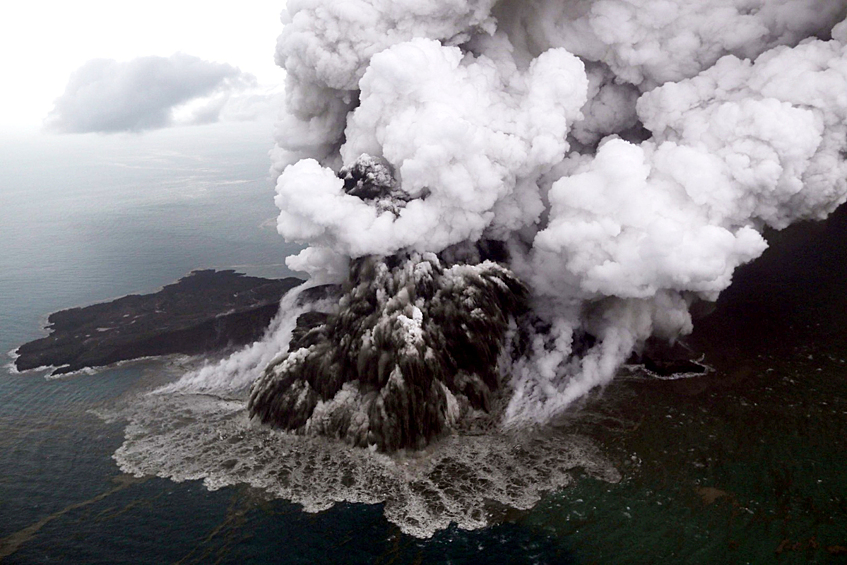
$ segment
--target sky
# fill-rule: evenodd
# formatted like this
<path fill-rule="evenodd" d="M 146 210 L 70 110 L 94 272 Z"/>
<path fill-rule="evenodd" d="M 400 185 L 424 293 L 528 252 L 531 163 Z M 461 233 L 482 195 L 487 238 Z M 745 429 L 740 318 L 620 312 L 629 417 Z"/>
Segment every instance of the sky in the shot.
<path fill-rule="evenodd" d="M 154 66 L 170 65 L 172 56 L 179 53 L 209 63 L 206 70 L 217 69 L 222 80 L 234 81 L 243 87 L 250 74 L 255 80 L 250 88 L 281 88 L 285 73 L 273 62 L 274 46 L 281 29 L 279 15 L 284 7 L 284 0 L 247 0 L 237 3 L 213 3 L 195 0 L 149 0 L 142 4 L 109 1 L 81 0 L 73 3 L 54 1 L 9 2 L 4 5 L 0 26 L 0 58 L 4 87 L 0 92 L 0 128 L 4 133 L 41 132 L 55 101 L 63 95 L 72 73 L 94 59 L 111 59 L 117 61 L 111 68 L 122 69 L 122 65 L 151 55 L 167 59 L 148 61 Z M 211 85 L 205 93 L 221 93 L 232 85 Z M 182 102 L 190 93 L 175 93 L 166 103 Z M 186 66 L 171 65 L 172 70 L 179 75 Z M 206 86 L 215 80 L 206 72 Z"/>

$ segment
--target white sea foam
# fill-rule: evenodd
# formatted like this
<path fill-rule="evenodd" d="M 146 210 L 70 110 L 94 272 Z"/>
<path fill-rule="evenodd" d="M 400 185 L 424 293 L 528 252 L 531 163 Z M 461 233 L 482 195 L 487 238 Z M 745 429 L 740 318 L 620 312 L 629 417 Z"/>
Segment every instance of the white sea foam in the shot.
<path fill-rule="evenodd" d="M 270 495 L 301 504 L 306 512 L 321 512 L 340 502 L 385 504 L 385 517 L 406 533 L 425 538 L 455 522 L 460 528 L 475 529 L 489 525 L 496 504 L 518 509 L 531 509 L 544 494 L 568 486 L 573 480 L 573 471 L 581 470 L 598 479 L 615 482 L 621 478 L 614 468 L 587 439 L 572 435 L 550 435 L 493 431 L 487 434 L 449 436 L 419 452 L 388 455 L 348 445 L 333 439 L 284 433 L 250 422 L 243 401 L 185 392 L 142 396 L 121 414 L 129 419 L 125 441 L 113 457 L 123 471 L 135 475 L 154 475 L 178 481 L 201 480 L 209 490 L 244 483 L 263 490 Z"/>
<path fill-rule="evenodd" d="M 96 413 L 106 421 L 127 420 L 124 443 L 113 456 L 122 471 L 136 475 L 154 475 L 178 481 L 201 480 L 212 490 L 242 483 L 264 490 L 269 495 L 300 503 L 307 512 L 320 512 L 339 502 L 385 504 L 385 516 L 406 533 L 425 538 L 453 522 L 469 530 L 490 524 L 492 504 L 525 510 L 534 506 L 544 494 L 568 486 L 573 480 L 572 472 L 579 469 L 602 480 L 619 481 L 619 473 L 587 439 L 570 434 L 548 435 L 530 430 L 505 431 L 489 424 L 486 431 L 450 435 L 417 452 L 400 452 L 388 455 L 319 436 L 290 434 L 251 421 L 246 411 L 246 393 L 252 381 L 258 377 L 270 351 L 284 351 L 302 305 L 298 304 L 298 290 L 285 295 L 281 310 L 263 340 L 234 354 L 220 363 L 193 370 L 169 384 L 145 393 L 135 393 L 117 408 Z"/>

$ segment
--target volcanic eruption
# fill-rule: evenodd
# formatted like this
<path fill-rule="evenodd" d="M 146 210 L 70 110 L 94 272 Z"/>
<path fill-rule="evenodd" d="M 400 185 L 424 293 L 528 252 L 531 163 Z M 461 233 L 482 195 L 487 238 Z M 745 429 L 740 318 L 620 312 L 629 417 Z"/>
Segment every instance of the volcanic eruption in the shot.
<path fill-rule="evenodd" d="M 319 282 L 337 284 L 337 299 L 306 321 L 290 345 L 272 342 L 276 355 L 253 385 L 248 409 L 258 420 L 286 429 L 327 435 L 387 451 L 423 446 L 445 432 L 484 418 L 499 425 L 546 421 L 589 390 L 612 379 L 620 365 L 650 337 L 672 341 L 692 330 L 691 304 L 713 300 L 731 283 L 733 270 L 765 251 L 764 228 L 780 229 L 799 219 L 823 219 L 847 198 L 847 20 L 847 6 L 840 0 L 415 0 L 289 0 L 275 59 L 287 72 L 287 98 L 273 153 L 280 235 L 308 246 L 286 262 Z"/>

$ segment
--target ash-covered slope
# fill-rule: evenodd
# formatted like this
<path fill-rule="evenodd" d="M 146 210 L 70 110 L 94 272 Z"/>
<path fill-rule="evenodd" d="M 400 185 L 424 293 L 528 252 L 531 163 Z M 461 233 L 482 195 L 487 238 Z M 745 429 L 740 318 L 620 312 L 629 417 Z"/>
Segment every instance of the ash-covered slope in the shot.
<path fill-rule="evenodd" d="M 232 271 L 198 270 L 153 294 L 125 296 L 110 302 L 55 312 L 48 317 L 50 335 L 22 345 L 16 352 L 15 366 L 19 371 L 48 366 L 54 367 L 54 375 L 141 357 L 176 353 L 195 354 L 233 345 L 241 345 L 259 339 L 278 309 L 281 296 L 303 281 L 295 278 L 275 280 L 241 275 Z"/>
<path fill-rule="evenodd" d="M 250 414 L 265 422 L 287 429 L 338 437 L 355 446 L 375 446 L 388 451 L 409 447 L 418 449 L 470 412 L 490 410 L 492 393 L 499 388 L 498 361 L 513 317 L 526 311 L 526 288 L 505 268 L 487 259 L 476 264 L 461 263 L 446 265 L 433 253 L 382 258 L 366 257 L 354 260 L 337 310 L 292 343 L 291 352 L 272 362 L 252 387 L 249 405 Z"/>

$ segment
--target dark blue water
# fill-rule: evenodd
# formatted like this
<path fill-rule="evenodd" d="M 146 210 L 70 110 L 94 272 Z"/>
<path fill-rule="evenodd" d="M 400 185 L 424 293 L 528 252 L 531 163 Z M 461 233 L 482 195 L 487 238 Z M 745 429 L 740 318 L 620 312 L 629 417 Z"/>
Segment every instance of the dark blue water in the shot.
<path fill-rule="evenodd" d="M 703 378 L 662 382 L 626 375 L 573 410 L 558 427 L 593 439 L 624 476 L 615 484 L 580 475 L 572 487 L 549 493 L 533 511 L 491 508 L 492 526 L 472 532 L 450 527 L 425 540 L 405 535 L 383 516 L 383 506 L 341 503 L 317 515 L 243 484 L 210 491 L 200 482 L 123 475 L 111 457 L 124 441 L 127 422 L 97 417 L 128 396 L 179 376 L 173 361 L 148 360 L 55 380 L 41 374 L 0 371 L 0 560 L 4 563 L 812 563 L 847 563 L 847 308 L 840 235 L 818 231 L 798 245 L 812 252 L 802 254 L 783 241 L 788 257 L 765 256 L 762 269 L 739 274 L 739 290 L 730 292 L 698 339 L 716 371 Z M 282 259 L 292 251 L 276 233 L 272 185 L 267 173 L 269 136 L 262 130 L 214 126 L 131 137 L 88 136 L 0 140 L 0 350 L 5 352 L 37 336 L 48 312 L 137 292 L 151 292 L 197 268 L 231 268 L 264 276 L 287 276 Z"/>

